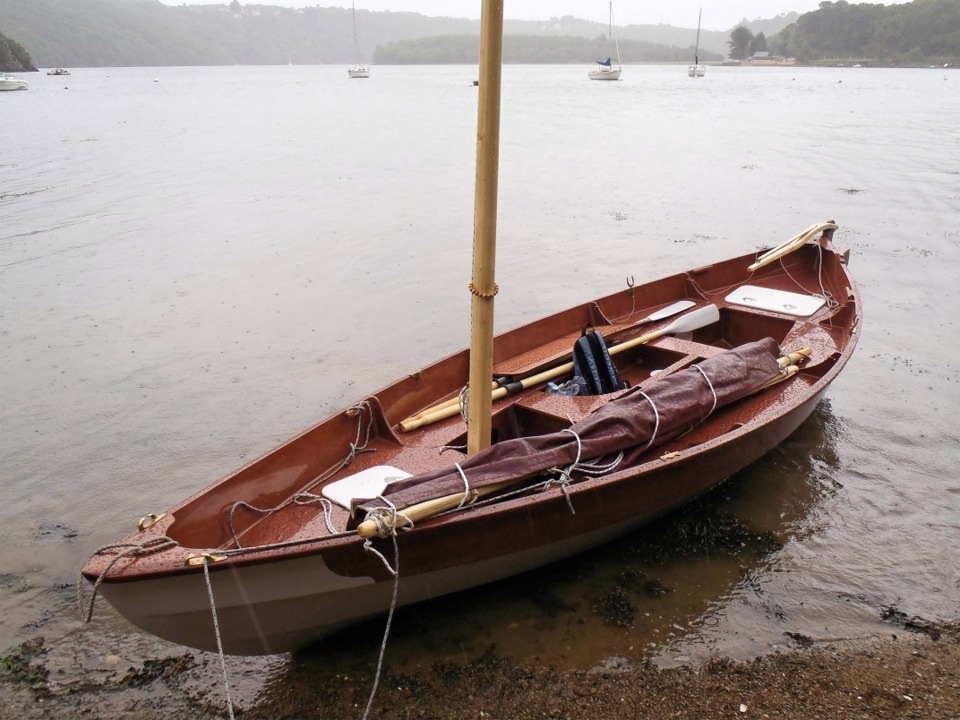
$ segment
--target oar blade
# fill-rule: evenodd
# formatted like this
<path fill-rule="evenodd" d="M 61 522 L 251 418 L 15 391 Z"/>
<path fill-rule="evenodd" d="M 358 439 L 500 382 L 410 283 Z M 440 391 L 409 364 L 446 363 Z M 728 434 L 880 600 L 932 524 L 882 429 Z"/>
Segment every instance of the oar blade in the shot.
<path fill-rule="evenodd" d="M 677 333 L 690 332 L 719 321 L 720 318 L 719 309 L 715 304 L 709 304 L 685 315 L 679 318 L 659 332 L 664 335 Z"/>
<path fill-rule="evenodd" d="M 645 318 L 640 322 L 650 322 L 660 320 L 666 318 L 693 307 L 696 303 L 689 300 L 683 300 L 671 304 L 651 314 Z"/>

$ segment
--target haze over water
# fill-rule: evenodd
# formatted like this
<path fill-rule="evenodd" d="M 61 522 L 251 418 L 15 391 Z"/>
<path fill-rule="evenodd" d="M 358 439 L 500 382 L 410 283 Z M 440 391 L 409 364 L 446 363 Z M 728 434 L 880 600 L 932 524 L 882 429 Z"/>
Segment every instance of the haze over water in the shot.
<path fill-rule="evenodd" d="M 375 67 L 370 81 L 349 81 L 341 67 L 77 69 L 70 77 L 31 76 L 29 92 L 0 93 L 5 142 L 0 158 L 0 650 L 42 634 L 65 682 L 144 658 L 184 651 L 134 630 L 102 602 L 89 626 L 78 621 L 73 587 L 80 566 L 93 551 L 125 534 L 147 512 L 160 512 L 338 409 L 468 342 L 476 115 L 475 67 Z M 781 242 L 818 220 L 834 219 L 861 290 L 865 315 L 857 352 L 812 418 L 782 447 L 741 474 L 703 505 L 568 564 L 398 614 L 387 660 L 404 672 L 493 650 L 515 661 L 587 668 L 614 657 L 670 663 L 721 654 L 744 658 L 791 645 L 787 632 L 815 638 L 870 637 L 891 632 L 881 616 L 890 609 L 927 620 L 956 620 L 960 599 L 960 385 L 957 356 L 960 267 L 960 73 L 943 69 L 708 68 L 706 79 L 691 80 L 682 66 L 625 67 L 621 83 L 590 83 L 584 66 L 506 66 L 503 81 L 496 319 L 501 330 L 619 288 Z M 740 548 L 648 549 L 660 537 L 705 537 L 731 520 L 749 530 Z M 291 659 L 236 660 L 242 702 L 259 692 L 258 668 L 282 679 Z M 631 629 L 608 623 L 602 599 L 630 571 Z M 375 661 L 383 623 L 373 622 L 356 648 L 333 647 L 340 667 Z M 322 649 L 304 661 L 324 664 Z"/>

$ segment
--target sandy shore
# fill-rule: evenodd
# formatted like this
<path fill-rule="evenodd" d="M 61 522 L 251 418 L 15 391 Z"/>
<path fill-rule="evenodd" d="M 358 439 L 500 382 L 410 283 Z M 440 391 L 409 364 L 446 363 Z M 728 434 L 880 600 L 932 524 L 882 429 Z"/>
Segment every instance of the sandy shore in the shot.
<path fill-rule="evenodd" d="M 718 658 L 702 665 L 664 669 L 648 665 L 617 664 L 593 670 L 558 673 L 546 668 L 521 667 L 492 655 L 468 664 L 436 663 L 426 677 L 396 676 L 386 667 L 368 717 L 399 720 L 427 718 L 491 718 L 495 719 L 560 718 L 595 720 L 614 718 L 772 718 L 806 720 L 813 718 L 922 718 L 926 720 L 957 720 L 960 716 L 960 625 L 919 625 L 904 619 L 889 635 L 868 641 L 815 643 L 797 636 L 795 651 L 770 655 L 744 664 Z M 218 658 L 190 653 L 149 660 L 107 682 L 91 682 L 64 688 L 51 680 L 42 642 L 35 641 L 14 649 L 0 660 L 0 719 L 83 718 L 157 720 L 173 718 L 209 719 L 230 717 L 220 686 L 196 684 L 197 671 L 211 682 L 218 677 Z M 330 671 L 319 678 L 314 665 L 292 661 L 281 685 L 272 682 L 251 702 L 235 702 L 234 717 L 252 720 L 335 719 L 362 718 L 373 680 L 373 670 L 349 677 Z"/>

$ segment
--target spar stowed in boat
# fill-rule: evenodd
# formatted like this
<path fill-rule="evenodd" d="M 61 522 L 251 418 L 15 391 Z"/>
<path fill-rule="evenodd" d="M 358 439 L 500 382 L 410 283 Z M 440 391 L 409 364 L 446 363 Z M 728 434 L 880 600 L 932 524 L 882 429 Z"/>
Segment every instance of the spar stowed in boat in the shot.
<path fill-rule="evenodd" d="M 211 604 L 213 596 L 223 650 L 234 655 L 288 652 L 392 607 L 412 603 L 507 577 L 593 547 L 639 527 L 706 492 L 780 443 L 808 417 L 854 351 L 860 317 L 859 295 L 847 269 L 847 257 L 833 247 L 834 223 L 821 223 L 767 253 L 755 252 L 608 294 L 494 337 L 486 391 L 493 396 L 490 447 L 467 454 L 467 428 L 457 400 L 468 376 L 470 353 L 466 350 L 424 367 L 328 418 L 259 459 L 158 516 L 148 516 L 134 533 L 91 557 L 82 572 L 112 606 L 135 625 L 173 642 L 208 650 L 218 649 Z M 571 350 L 587 324 L 602 334 L 620 377 L 629 387 L 601 395 L 569 396 L 543 391 L 549 381 L 564 387 L 572 377 Z"/>

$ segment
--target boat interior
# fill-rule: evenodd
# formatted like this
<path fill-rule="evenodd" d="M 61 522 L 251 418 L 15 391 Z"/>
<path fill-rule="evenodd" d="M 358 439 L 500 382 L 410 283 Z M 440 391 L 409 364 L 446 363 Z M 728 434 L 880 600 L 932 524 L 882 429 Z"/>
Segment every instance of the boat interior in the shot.
<path fill-rule="evenodd" d="M 638 320 L 677 300 L 691 300 L 699 306 L 714 303 L 719 309 L 719 320 L 691 332 L 663 335 L 618 354 L 612 359 L 629 387 L 640 386 L 739 345 L 767 337 L 775 339 L 785 353 L 805 346 L 812 350 L 793 379 L 718 411 L 719 417 L 648 453 L 652 459 L 715 439 L 760 415 L 785 393 L 804 392 L 828 371 L 838 359 L 856 321 L 853 292 L 847 283 L 842 257 L 811 244 L 755 274 L 745 270 L 751 256 L 674 276 L 643 287 L 629 288 L 500 335 L 495 339 L 494 375 L 518 379 L 569 361 L 573 345 L 587 324 L 601 332 L 610 348 L 668 325 L 673 318 L 638 324 Z M 350 517 L 348 507 L 326 488 L 350 478 L 380 473 L 380 482 L 452 466 L 465 455 L 467 424 L 459 414 L 410 432 L 401 430 L 400 421 L 457 396 L 468 373 L 468 354 L 464 351 L 424 368 L 330 418 L 174 509 L 164 524 L 166 533 L 185 547 L 237 549 L 331 537 L 346 531 Z M 491 441 L 556 432 L 568 427 L 618 395 L 571 397 L 548 393 L 540 385 L 494 402 Z M 766 289 L 773 297 L 754 301 Z M 633 469 L 647 461 L 643 455 Z"/>

